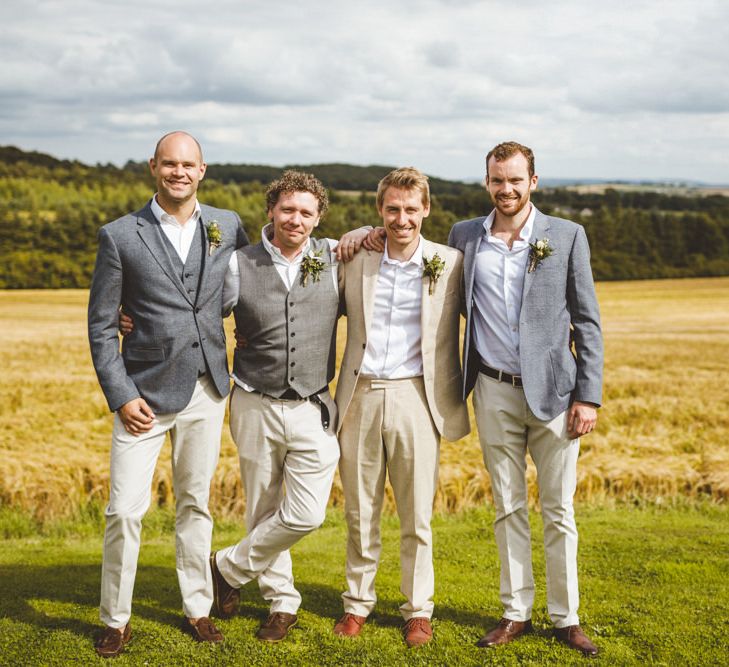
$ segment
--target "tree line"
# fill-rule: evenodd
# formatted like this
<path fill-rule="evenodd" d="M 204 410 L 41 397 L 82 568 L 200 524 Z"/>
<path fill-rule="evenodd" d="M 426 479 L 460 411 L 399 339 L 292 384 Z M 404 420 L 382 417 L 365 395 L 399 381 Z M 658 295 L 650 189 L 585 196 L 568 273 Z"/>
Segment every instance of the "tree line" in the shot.
<path fill-rule="evenodd" d="M 0 147 L 0 288 L 88 287 L 96 253 L 98 227 L 144 205 L 155 189 L 145 163 L 128 162 L 122 169 L 111 165 L 88 166 L 76 161 L 60 161 L 40 153 L 27 153 L 11 147 Z M 562 187 L 535 191 L 533 201 L 545 213 L 566 217 L 584 225 L 591 245 L 593 271 L 597 280 L 635 279 L 729 275 L 729 197 L 719 196 L 685 196 L 648 191 L 621 191 L 608 189 L 603 193 L 579 193 Z M 336 238 L 349 229 L 365 224 L 378 225 L 374 193 L 378 181 L 391 169 L 385 166 L 358 167 L 344 164 L 290 166 L 316 174 L 330 190 L 330 209 L 320 225 L 316 235 Z M 258 240 L 265 220 L 265 184 L 282 173 L 284 168 L 252 165 L 211 165 L 199 191 L 201 202 L 238 212 L 252 241 Z M 431 215 L 424 224 L 424 234 L 432 240 L 444 243 L 453 224 L 459 220 L 487 214 L 491 207 L 483 186 L 433 178 Z"/>

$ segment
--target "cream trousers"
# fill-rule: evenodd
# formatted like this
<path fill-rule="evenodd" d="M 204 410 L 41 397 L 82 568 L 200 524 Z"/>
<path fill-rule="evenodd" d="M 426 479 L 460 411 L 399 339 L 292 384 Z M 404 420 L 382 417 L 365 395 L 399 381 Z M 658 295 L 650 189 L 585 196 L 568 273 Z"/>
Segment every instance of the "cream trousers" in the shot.
<path fill-rule="evenodd" d="M 151 431 L 135 438 L 125 430 L 119 417 L 115 415 L 112 436 L 110 482 L 110 500 L 105 512 L 106 522 L 102 571 L 100 616 L 103 623 L 116 628 L 124 627 L 131 616 L 132 597 L 137 567 L 142 519 L 151 502 L 151 484 L 156 462 L 168 432 L 171 440 L 173 481 L 176 500 L 176 567 L 185 616 L 194 618 L 209 615 L 212 602 L 212 581 L 208 563 L 213 523 L 208 508 L 210 484 L 217 463 L 226 401 L 220 397 L 207 376 L 198 380 L 189 404 L 179 413 L 158 415 Z"/>
<path fill-rule="evenodd" d="M 579 440 L 570 440 L 566 432 L 566 412 L 547 422 L 537 419 L 527 405 L 523 389 L 479 374 L 474 393 L 473 403 L 485 463 L 490 475 L 496 511 L 494 529 L 501 564 L 500 593 L 505 618 L 518 621 L 530 620 L 534 601 L 534 587 L 527 499 L 526 470 L 526 453 L 530 454 L 537 470 L 539 494 L 544 530 L 548 614 L 557 628 L 578 624 L 577 530 L 574 518 L 573 500 L 576 484 L 576 467 L 579 450 Z"/>
<path fill-rule="evenodd" d="M 348 530 L 346 576 L 348 589 L 343 595 L 344 611 L 362 616 L 368 616 L 376 605 L 375 579 L 381 551 L 380 519 L 383 503 L 386 472 L 392 486 L 400 522 L 401 591 L 407 600 L 399 609 L 405 619 L 432 616 L 434 585 L 431 522 L 434 496 L 437 484 L 440 438 L 431 418 L 421 377 L 396 380 L 381 380 L 362 377 L 358 382 L 339 433 L 341 449 L 340 473 L 345 499 L 345 512 Z"/>
<path fill-rule="evenodd" d="M 219 570 L 228 583 L 237 588 L 257 577 L 263 598 L 269 601 L 271 612 L 296 613 L 302 598 L 294 586 L 289 548 L 323 523 L 339 454 L 339 447 L 332 428 L 324 432 L 319 405 L 305 400 L 280 400 L 234 387 L 231 400 L 230 421 L 231 432 L 238 449 L 241 475 L 246 495 L 246 537 L 236 544 L 218 552 L 216 557 Z M 336 425 L 336 408 L 328 392 L 319 396 L 329 407 L 332 425 Z"/>

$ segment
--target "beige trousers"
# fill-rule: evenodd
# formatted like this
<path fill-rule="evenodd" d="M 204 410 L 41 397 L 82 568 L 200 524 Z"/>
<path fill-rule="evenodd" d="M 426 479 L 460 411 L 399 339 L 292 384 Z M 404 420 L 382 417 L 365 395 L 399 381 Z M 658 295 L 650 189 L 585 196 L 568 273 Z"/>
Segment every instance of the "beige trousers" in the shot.
<path fill-rule="evenodd" d="M 246 495 L 246 526 L 248 533 L 240 542 L 218 552 L 216 558 L 219 570 L 230 586 L 239 587 L 256 578 L 263 597 L 270 602 L 270 612 L 296 613 L 302 599 L 294 585 L 289 547 L 321 525 L 325 518 L 326 508 L 339 455 L 339 446 L 333 430 L 323 431 L 319 406 L 306 400 L 279 400 L 235 387 L 231 398 L 230 421 L 231 432 L 238 449 L 242 481 Z M 328 393 L 319 395 L 330 409 L 331 424 L 336 425 L 336 407 Z"/>
<path fill-rule="evenodd" d="M 209 615 L 212 602 L 212 581 L 208 563 L 213 523 L 208 508 L 210 484 L 217 463 L 226 401 L 220 397 L 209 379 L 204 377 L 197 381 L 190 403 L 179 413 L 158 415 L 151 432 L 135 437 L 126 431 L 118 415 L 114 419 L 111 448 L 110 497 L 105 513 L 106 521 L 102 570 L 100 616 L 103 623 L 116 628 L 124 627 L 130 618 L 133 592 L 139 550 L 142 518 L 151 503 L 151 484 L 156 463 L 167 433 L 171 438 L 173 482 L 176 500 L 176 567 L 185 616 L 194 618 Z"/>
<path fill-rule="evenodd" d="M 386 471 L 390 479 L 400 520 L 401 591 L 408 601 L 399 607 L 404 618 L 432 617 L 434 585 L 431 522 L 433 503 L 437 482 L 440 438 L 431 418 L 421 377 L 396 380 L 380 380 L 362 377 L 358 383 L 340 430 L 340 472 L 345 499 L 345 512 L 348 530 L 346 576 L 348 589 L 343 595 L 345 612 L 368 616 L 376 605 L 375 578 L 381 552 L 380 519 L 383 503 Z"/>
<path fill-rule="evenodd" d="M 544 531 L 548 614 L 557 628 L 578 624 L 577 530 L 574 518 L 573 499 L 576 486 L 576 467 L 579 450 L 579 439 L 570 440 L 566 432 L 566 412 L 547 422 L 535 418 L 527 404 L 523 390 L 479 373 L 474 393 L 473 403 L 485 463 L 490 475 L 496 511 L 494 530 L 501 563 L 500 592 L 505 618 L 518 621 L 530 620 L 534 601 L 534 586 L 527 498 L 526 471 L 526 455 L 528 450 L 534 462 L 537 472 Z"/>

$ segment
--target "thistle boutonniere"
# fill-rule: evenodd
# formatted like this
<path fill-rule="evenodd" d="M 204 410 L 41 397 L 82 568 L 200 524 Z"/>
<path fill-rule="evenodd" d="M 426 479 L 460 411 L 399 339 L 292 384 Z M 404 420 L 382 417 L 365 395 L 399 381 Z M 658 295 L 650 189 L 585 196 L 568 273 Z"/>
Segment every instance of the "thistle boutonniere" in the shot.
<path fill-rule="evenodd" d="M 322 251 L 314 252 L 310 250 L 302 259 L 300 267 L 301 281 L 301 286 L 306 287 L 309 277 L 311 277 L 313 282 L 319 282 L 321 272 L 325 269 L 326 265 L 324 261 L 321 257 Z"/>
<path fill-rule="evenodd" d="M 542 261 L 554 253 L 554 249 L 549 244 L 548 238 L 544 238 L 533 243 L 529 243 L 530 250 L 529 252 L 528 273 L 534 272 Z"/>
<path fill-rule="evenodd" d="M 429 278 L 429 295 L 433 295 L 435 286 L 440 276 L 442 275 L 446 265 L 445 261 L 441 259 L 437 253 L 429 259 L 423 256 L 423 274 Z"/>
<path fill-rule="evenodd" d="M 222 233 L 216 220 L 212 220 L 206 225 L 206 229 L 209 246 L 209 255 L 212 255 L 213 251 L 222 245 Z"/>

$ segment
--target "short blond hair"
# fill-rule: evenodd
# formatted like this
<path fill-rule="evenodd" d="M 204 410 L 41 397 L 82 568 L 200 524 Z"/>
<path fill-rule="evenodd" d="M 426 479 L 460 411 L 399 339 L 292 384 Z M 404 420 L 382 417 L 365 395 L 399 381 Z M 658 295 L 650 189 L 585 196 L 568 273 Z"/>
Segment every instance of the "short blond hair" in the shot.
<path fill-rule="evenodd" d="M 377 190 L 376 201 L 378 210 L 382 209 L 386 190 L 390 187 L 393 187 L 405 190 L 418 190 L 421 194 L 423 206 L 427 208 L 430 204 L 430 197 L 428 179 L 427 175 L 413 167 L 403 167 L 391 171 L 379 182 Z"/>

